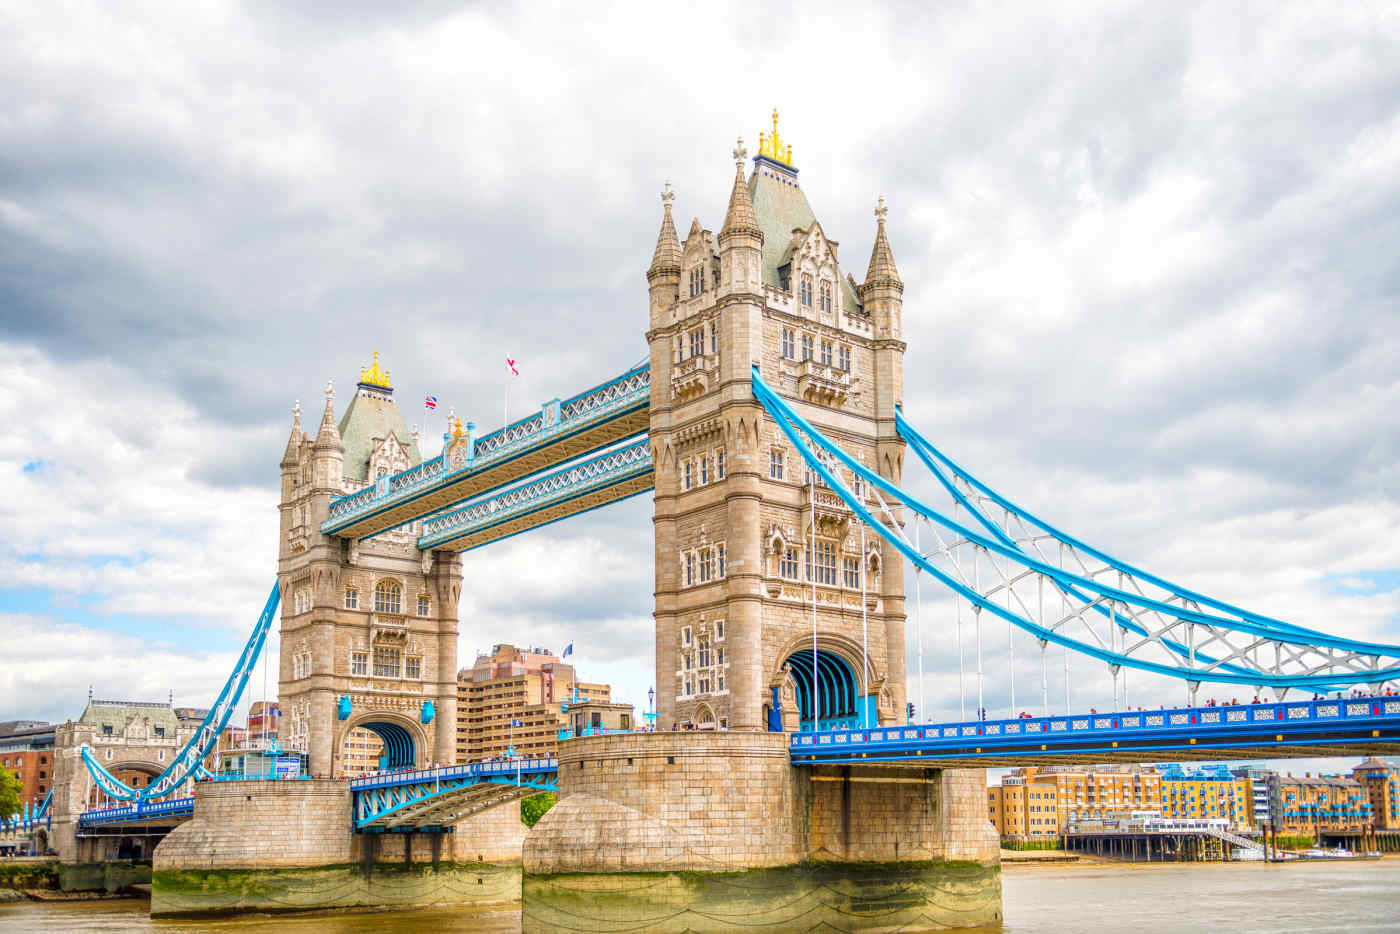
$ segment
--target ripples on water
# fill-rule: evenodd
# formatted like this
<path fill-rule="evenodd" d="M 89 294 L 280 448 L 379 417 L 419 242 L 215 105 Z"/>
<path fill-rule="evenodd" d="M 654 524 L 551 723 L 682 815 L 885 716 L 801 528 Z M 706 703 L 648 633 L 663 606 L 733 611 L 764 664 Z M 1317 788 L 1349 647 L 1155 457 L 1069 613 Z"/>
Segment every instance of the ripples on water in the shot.
<path fill-rule="evenodd" d="M 1127 866 L 1017 867 L 1003 873 L 1006 927 L 977 929 L 980 934 L 1059 934 L 1130 931 L 1134 934 L 1174 934 L 1183 930 L 1211 934 L 1321 934 L 1325 932 L 1400 932 L 1400 858 L 1377 862 L 1275 866 L 1260 864 Z M 344 912 L 278 916 L 243 916 L 232 919 L 151 921 L 145 900 L 123 900 L 63 903 L 0 905 L 0 932 L 92 932 L 118 934 L 251 934 L 255 931 L 295 934 L 520 934 L 519 911 L 476 911 L 461 908 L 392 912 Z"/>

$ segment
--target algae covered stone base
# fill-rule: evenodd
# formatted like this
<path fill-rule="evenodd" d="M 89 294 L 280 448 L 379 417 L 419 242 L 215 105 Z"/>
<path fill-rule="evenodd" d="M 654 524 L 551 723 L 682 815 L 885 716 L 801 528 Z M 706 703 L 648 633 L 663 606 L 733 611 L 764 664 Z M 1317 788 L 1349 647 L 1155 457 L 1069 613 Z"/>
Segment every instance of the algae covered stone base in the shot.
<path fill-rule="evenodd" d="M 734 872 L 686 872 L 527 874 L 523 881 L 522 917 L 524 934 L 549 934 L 587 930 L 625 930 L 632 934 L 651 934 L 727 932 L 747 930 L 770 932 L 840 931 L 845 932 L 916 932 L 999 924 L 1001 917 L 1000 867 L 968 862 L 900 862 L 896 863 L 817 863 Z"/>
<path fill-rule="evenodd" d="M 441 863 L 435 868 L 429 865 L 376 864 L 368 874 L 362 864 L 315 867 L 230 870 L 169 869 L 156 871 L 152 881 L 151 916 L 168 916 L 364 907 L 427 907 L 437 905 L 515 905 L 520 899 L 521 867 L 488 863 Z"/>

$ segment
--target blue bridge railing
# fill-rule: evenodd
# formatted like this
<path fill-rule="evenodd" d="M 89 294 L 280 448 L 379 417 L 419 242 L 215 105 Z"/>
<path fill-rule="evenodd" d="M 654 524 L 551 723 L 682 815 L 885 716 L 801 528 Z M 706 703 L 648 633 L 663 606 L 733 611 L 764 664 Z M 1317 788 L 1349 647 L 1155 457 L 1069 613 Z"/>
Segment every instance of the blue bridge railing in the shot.
<path fill-rule="evenodd" d="M 1400 696 L 1378 696 L 1257 704 L 1133 711 L 932 724 L 911 724 L 864 730 L 841 730 L 792 734 L 790 748 L 794 762 L 860 760 L 871 761 L 945 757 L 982 758 L 1028 753 L 1092 754 L 1110 751 L 1127 740 L 1168 740 L 1157 749 L 1188 748 L 1200 738 L 1240 736 L 1239 746 L 1254 746 L 1264 742 L 1300 745 L 1325 742 L 1328 731 L 1345 724 L 1392 727 L 1391 731 L 1372 730 L 1373 739 L 1400 742 Z M 1229 749 L 1228 744 L 1212 743 L 1210 749 Z"/>
<path fill-rule="evenodd" d="M 187 797 L 154 802 L 140 802 L 135 804 L 86 811 L 79 816 L 79 827 L 85 827 L 125 823 L 139 823 L 157 819 L 166 819 L 174 817 L 188 817 L 193 815 L 193 797 Z"/>

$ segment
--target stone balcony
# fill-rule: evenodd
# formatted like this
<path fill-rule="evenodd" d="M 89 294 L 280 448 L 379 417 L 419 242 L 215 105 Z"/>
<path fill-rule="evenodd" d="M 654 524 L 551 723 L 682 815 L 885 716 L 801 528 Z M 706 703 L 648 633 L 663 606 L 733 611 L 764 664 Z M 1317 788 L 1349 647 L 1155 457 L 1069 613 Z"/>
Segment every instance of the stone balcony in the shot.
<path fill-rule="evenodd" d="M 807 359 L 797 365 L 797 387 L 799 396 L 807 401 L 830 406 L 840 406 L 844 404 L 849 393 L 851 380 L 849 372 L 819 362 L 815 359 Z"/>
<path fill-rule="evenodd" d="M 692 356 L 673 365 L 671 385 L 673 400 L 684 401 L 701 395 L 716 385 L 718 380 L 719 359 L 718 354 L 712 353 L 696 356 Z"/>
<path fill-rule="evenodd" d="M 371 644 L 380 643 L 406 643 L 409 631 L 408 619 L 401 615 L 390 615 L 373 612 L 368 615 L 371 639 Z"/>

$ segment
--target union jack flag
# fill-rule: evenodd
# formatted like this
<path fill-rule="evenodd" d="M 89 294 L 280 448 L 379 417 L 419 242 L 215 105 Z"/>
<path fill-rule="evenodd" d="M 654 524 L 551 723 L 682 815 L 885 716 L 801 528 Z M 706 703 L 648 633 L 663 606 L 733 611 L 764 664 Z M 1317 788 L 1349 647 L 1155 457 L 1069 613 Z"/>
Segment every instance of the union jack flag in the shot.
<path fill-rule="evenodd" d="M 426 409 L 435 409 L 437 405 L 437 401 L 434 395 L 429 394 L 425 396 L 424 404 Z"/>

